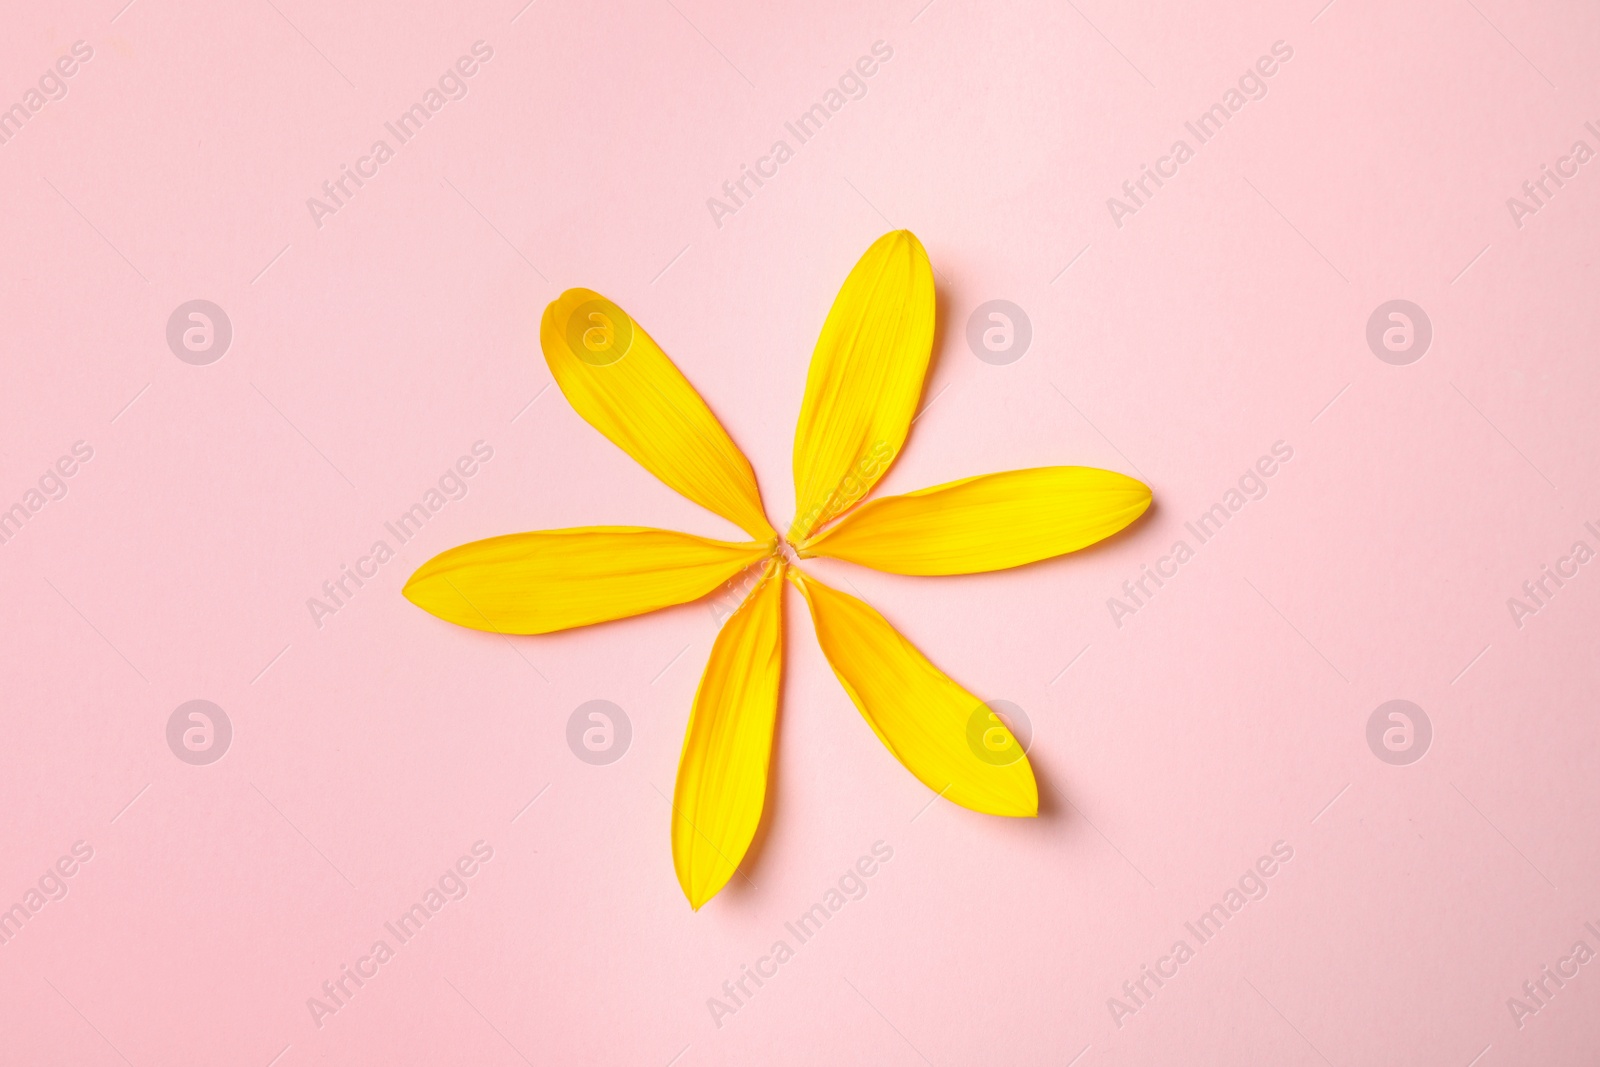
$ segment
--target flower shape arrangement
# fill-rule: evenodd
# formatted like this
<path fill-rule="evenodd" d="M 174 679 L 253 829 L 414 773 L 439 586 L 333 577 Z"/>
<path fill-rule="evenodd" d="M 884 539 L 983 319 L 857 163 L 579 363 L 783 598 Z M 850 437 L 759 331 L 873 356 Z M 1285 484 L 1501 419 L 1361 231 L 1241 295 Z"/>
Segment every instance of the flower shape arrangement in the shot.
<path fill-rule="evenodd" d="M 1149 487 L 1117 472 L 1058 465 L 982 475 L 860 504 L 901 451 L 921 395 L 934 337 L 935 291 L 929 258 L 914 234 L 897 230 L 876 240 L 849 273 L 823 325 L 810 367 L 792 453 L 797 515 L 782 537 L 766 518 L 752 466 L 686 378 L 645 331 L 611 301 L 588 289 L 569 289 L 546 308 L 540 329 L 541 346 L 556 383 L 578 414 L 671 488 L 744 529 L 753 540 L 738 543 L 643 527 L 590 527 L 511 534 L 461 545 L 428 560 L 407 582 L 403 594 L 422 609 L 464 627 L 507 634 L 541 634 L 632 616 L 700 599 L 744 573 L 753 578 L 746 597 L 720 629 L 693 701 L 672 801 L 671 838 L 676 875 L 696 911 L 725 885 L 745 856 L 762 816 L 779 699 L 784 588 L 793 584 L 807 604 L 823 652 L 845 690 L 889 752 L 936 794 L 979 813 L 1036 816 L 1039 796 L 1031 766 L 1014 737 L 982 701 L 944 674 L 871 606 L 804 573 L 796 560 L 824 556 L 907 576 L 967 574 L 1020 566 L 1081 548 L 1119 531 L 1147 509 Z"/>

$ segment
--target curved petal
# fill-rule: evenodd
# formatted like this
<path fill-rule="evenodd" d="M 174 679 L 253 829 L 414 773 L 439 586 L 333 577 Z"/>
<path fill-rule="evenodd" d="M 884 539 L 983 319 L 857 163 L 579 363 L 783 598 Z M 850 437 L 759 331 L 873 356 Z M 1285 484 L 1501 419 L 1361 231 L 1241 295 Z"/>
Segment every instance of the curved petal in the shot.
<path fill-rule="evenodd" d="M 556 382 L 577 413 L 657 477 L 684 496 L 735 523 L 760 541 L 777 536 L 764 514 L 753 469 L 698 393 L 649 335 L 619 307 L 591 289 L 569 289 L 546 307 L 540 327 L 541 347 Z"/>
<path fill-rule="evenodd" d="M 920 241 L 903 229 L 878 238 L 848 275 L 825 321 L 813 355 L 795 438 L 793 461 L 797 511 L 788 538 L 797 543 L 865 496 L 902 448 L 920 396 L 931 351 L 935 316 L 935 293 L 931 265 Z"/>
<path fill-rule="evenodd" d="M 692 908 L 696 910 L 723 888 L 741 862 L 758 827 L 764 803 L 779 692 L 782 652 L 782 562 L 777 560 L 718 634 L 694 700 L 678 770 L 672 812 L 672 849 L 677 878 Z"/>
<path fill-rule="evenodd" d="M 514 534 L 472 542 L 440 553 L 418 568 L 402 590 L 410 601 L 439 618 L 474 629 L 513 634 L 541 634 L 645 613 L 702 597 L 769 553 L 767 544 L 722 542 L 673 531 L 634 527 L 588 527 Z"/>
<path fill-rule="evenodd" d="M 874 609 L 858 599 L 831 588 L 793 568 L 788 573 L 808 602 L 820 645 L 847 693 L 891 753 L 925 785 L 957 804 L 984 813 L 1009 816 L 1035 816 L 1038 809 L 1037 787 L 1029 762 L 1012 735 L 993 718 L 988 707 L 934 666 Z"/>
<path fill-rule="evenodd" d="M 1151 502 L 1151 490 L 1139 481 L 1114 472 L 1084 467 L 1058 466 L 980 475 L 902 495 L 874 499 L 798 547 L 800 556 L 828 556 L 895 573 L 911 575 L 949 575 L 1006 569 L 1080 549 L 1123 529 L 1145 511 Z"/>

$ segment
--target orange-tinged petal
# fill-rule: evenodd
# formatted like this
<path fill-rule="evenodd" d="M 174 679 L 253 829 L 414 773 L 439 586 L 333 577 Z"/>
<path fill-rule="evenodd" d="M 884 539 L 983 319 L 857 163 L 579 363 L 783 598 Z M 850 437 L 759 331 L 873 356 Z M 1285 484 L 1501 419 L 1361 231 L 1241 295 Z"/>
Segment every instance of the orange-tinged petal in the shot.
<path fill-rule="evenodd" d="M 695 698 L 679 764 L 672 811 L 672 850 L 678 881 L 695 911 L 723 888 L 742 860 L 757 829 L 763 809 L 781 678 L 783 562 L 774 563 L 717 635 Z"/>
<path fill-rule="evenodd" d="M 846 691 L 890 752 L 925 785 L 957 804 L 983 813 L 1011 816 L 1035 816 L 1038 808 L 1037 786 L 1030 765 L 1019 744 L 983 703 L 934 666 L 872 607 L 793 568 L 788 573 L 808 602 L 820 645 Z"/>
<path fill-rule="evenodd" d="M 852 269 L 829 312 L 814 350 L 795 438 L 793 461 L 797 511 L 788 538 L 797 543 L 863 498 L 902 449 L 921 393 L 934 335 L 935 293 L 931 266 L 923 246 L 911 232 L 902 230 L 879 237 Z"/>
<path fill-rule="evenodd" d="M 419 607 L 443 619 L 473 629 L 516 634 L 541 634 L 640 614 L 701 598 L 767 554 L 770 546 L 759 542 L 727 543 L 668 530 L 634 527 L 586 527 L 505 535 L 469 543 L 440 553 L 418 568 L 405 585 L 403 594 Z"/>
<path fill-rule="evenodd" d="M 541 321 L 540 343 L 555 381 L 577 413 L 675 491 L 740 526 L 758 540 L 767 541 L 777 535 L 766 518 L 752 467 L 689 381 L 638 323 L 610 300 L 588 289 L 570 289 L 548 305 Z"/>
<path fill-rule="evenodd" d="M 1124 528 L 1148 508 L 1152 493 L 1142 482 L 1114 472 L 1084 467 L 1056 466 L 998 473 L 963 479 L 907 494 L 873 499 L 799 547 L 799 556 L 828 556 L 895 573 L 911 575 L 953 575 L 1015 567 L 1086 547 Z"/>

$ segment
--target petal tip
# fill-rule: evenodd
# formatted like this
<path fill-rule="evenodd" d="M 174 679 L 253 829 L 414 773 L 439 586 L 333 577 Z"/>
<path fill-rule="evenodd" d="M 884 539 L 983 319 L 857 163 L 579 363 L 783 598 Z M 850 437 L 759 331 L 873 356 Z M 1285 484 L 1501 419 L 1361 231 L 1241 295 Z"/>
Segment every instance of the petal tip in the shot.
<path fill-rule="evenodd" d="M 863 261 L 877 256 L 889 261 L 898 261 L 898 257 L 905 256 L 905 262 L 915 274 L 931 274 L 931 262 L 923 244 L 914 232 L 908 229 L 897 229 L 885 233 L 876 239 L 863 255 Z"/>
<path fill-rule="evenodd" d="M 1000 806 L 995 809 L 984 813 L 1002 817 L 1013 818 L 1036 818 L 1038 814 L 1038 800 L 1037 793 L 1033 792 L 1030 796 L 1018 800 L 1014 806 L 1009 804 Z"/>
<path fill-rule="evenodd" d="M 585 287 L 573 287 L 565 290 L 547 304 L 547 312 L 563 305 L 571 305 L 600 297 L 599 293 Z"/>
<path fill-rule="evenodd" d="M 1037 818 L 1039 809 L 1037 786 L 1032 778 L 1031 767 L 1025 790 L 1019 790 L 1019 795 L 1008 797 L 985 812 L 987 814 L 1011 818 Z"/>
<path fill-rule="evenodd" d="M 407 579 L 401 589 L 402 596 L 414 605 L 424 610 L 428 610 L 424 601 L 424 590 L 429 576 L 423 572 L 427 571 L 428 564 L 424 564 L 411 574 Z"/>
<path fill-rule="evenodd" d="M 697 888 L 693 885 L 694 877 L 691 873 L 679 871 L 679 886 L 692 912 L 697 912 L 712 899 L 720 893 L 729 879 L 725 879 L 716 885 L 702 884 Z"/>

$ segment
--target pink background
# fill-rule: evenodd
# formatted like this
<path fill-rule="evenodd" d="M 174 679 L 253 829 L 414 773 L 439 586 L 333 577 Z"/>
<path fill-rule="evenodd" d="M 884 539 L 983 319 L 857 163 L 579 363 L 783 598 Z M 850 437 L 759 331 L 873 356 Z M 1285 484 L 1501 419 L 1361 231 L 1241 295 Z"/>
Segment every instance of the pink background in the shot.
<path fill-rule="evenodd" d="M 1506 602 L 1600 523 L 1595 352 L 1600 163 L 1589 163 L 1519 228 L 1505 202 L 1600 121 L 1593 5 L 1496 1 L 1176 4 L 903 2 L 755 5 L 696 0 L 439 4 L 74 0 L 12 7 L 0 43 L 0 106 L 16 102 L 79 39 L 94 55 L 0 150 L 7 386 L 0 394 L 0 507 L 19 502 L 78 440 L 94 454 L 0 551 L 5 727 L 0 906 L 18 902 L 78 840 L 94 853 L 0 950 L 5 1061 L 34 1064 L 752 1063 L 1037 1064 L 1580 1064 L 1600 1050 L 1600 964 L 1588 964 L 1519 1026 L 1506 1002 L 1600 926 L 1595 640 L 1600 570 L 1587 565 L 1519 628 Z M 566 286 L 598 288 L 632 312 L 685 370 L 753 461 L 775 522 L 791 516 L 790 440 L 816 330 L 854 258 L 890 226 L 914 229 L 939 269 L 941 329 L 924 412 L 883 488 L 897 492 L 988 470 L 1071 462 L 1142 475 L 1157 507 L 1107 546 L 1021 571 L 935 581 L 832 566 L 956 679 L 1029 715 L 1045 815 L 1009 823 L 939 803 L 887 755 L 836 684 L 792 595 L 783 714 L 765 834 L 727 893 L 692 915 L 672 875 L 667 808 L 689 703 L 716 628 L 707 603 L 549 638 L 502 639 L 441 624 L 398 595 L 411 568 L 463 540 L 525 529 L 620 522 L 731 536 L 733 528 L 674 495 L 578 419 L 550 383 L 535 340 L 539 311 Z M 1280 39 L 1294 50 L 1253 101 L 1119 229 L 1105 204 Z M 480 439 L 494 455 L 408 546 L 319 628 L 306 605 Z M 306 205 L 479 39 L 494 50 L 466 87 L 319 229 Z M 720 228 L 705 204 L 880 40 L 894 57 Z M 1294 858 L 1132 1016 L 1108 1007 L 1278 840 Z M 1397 297 L 1420 304 L 1435 334 L 1423 359 L 1392 367 L 1367 348 L 1368 315 Z M 219 362 L 191 366 L 167 347 L 168 315 L 196 297 L 226 309 L 234 340 Z M 634 737 L 620 761 L 591 767 L 567 748 L 567 716 L 593 698 L 624 708 Z M 1367 747 L 1367 717 L 1391 698 L 1419 704 L 1434 730 L 1424 759 L 1390 766 Z M 235 732 L 223 759 L 193 767 L 167 747 L 167 718 L 193 698 L 222 706 Z M 991 298 L 1019 304 L 1034 330 L 1023 359 L 992 366 L 966 346 L 967 317 Z M 1205 546 L 1184 529 L 1279 440 L 1294 458 Z M 494 855 L 407 945 L 384 931 L 480 839 Z M 894 857 L 804 946 L 784 930 L 880 840 Z M 1106 602 L 1183 537 L 1196 555 L 1120 628 Z M 382 937 L 395 955 L 320 1027 L 306 1003 Z M 736 1013 L 715 1021 L 707 1003 L 783 938 L 797 951 Z"/>

